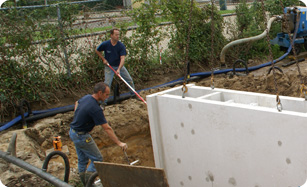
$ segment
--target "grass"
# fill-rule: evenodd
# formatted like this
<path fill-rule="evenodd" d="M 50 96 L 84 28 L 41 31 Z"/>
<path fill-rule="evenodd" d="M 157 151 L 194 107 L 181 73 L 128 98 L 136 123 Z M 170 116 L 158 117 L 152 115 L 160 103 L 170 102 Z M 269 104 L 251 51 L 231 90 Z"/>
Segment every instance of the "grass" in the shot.
<path fill-rule="evenodd" d="M 219 14 L 228 14 L 235 13 L 235 10 L 221 10 L 220 9 Z"/>
<path fill-rule="evenodd" d="M 96 32 L 104 31 L 108 30 L 112 28 L 112 26 L 106 26 L 108 27 L 103 27 L 88 29 L 84 29 L 86 30 L 82 29 L 83 30 L 78 29 L 72 31 L 72 33 L 77 34 L 82 34 Z M 235 10 L 222 10 L 218 12 L 221 14 L 228 14 L 235 13 Z M 156 20 L 158 23 L 167 22 L 170 20 L 163 19 L 165 18 L 157 17 Z M 127 24 L 127 26 L 133 26 L 136 24 L 133 22 L 129 22 L 125 24 Z M 119 27 L 119 25 L 116 25 L 116 27 Z"/>
<path fill-rule="evenodd" d="M 104 27 L 91 28 L 81 29 L 77 29 L 69 30 L 69 35 L 73 35 L 84 34 L 88 33 L 99 32 L 108 30 L 112 28 L 112 26 L 106 26 Z M 47 37 L 46 35 L 46 33 L 44 38 L 41 37 L 39 32 L 35 32 L 34 37 L 35 40 L 42 40 L 52 38 L 54 37 L 50 34 L 47 34 Z M 233 13 L 236 11 L 234 10 L 222 10 L 218 12 L 221 14 L 228 14 Z M 160 17 L 157 17 L 156 20 L 159 23 L 170 21 Z M 136 24 L 133 22 L 127 22 L 129 23 L 124 23 L 128 26 L 133 26 Z M 0 38 L 0 42 L 5 42 L 5 38 Z M 119 27 L 119 25 L 116 25 L 116 27 Z"/>

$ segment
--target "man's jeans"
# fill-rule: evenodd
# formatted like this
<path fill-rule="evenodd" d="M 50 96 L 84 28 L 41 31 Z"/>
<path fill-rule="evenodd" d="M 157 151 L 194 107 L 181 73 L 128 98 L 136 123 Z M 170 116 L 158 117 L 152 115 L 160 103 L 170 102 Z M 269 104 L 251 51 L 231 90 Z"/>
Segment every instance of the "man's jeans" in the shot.
<path fill-rule="evenodd" d="M 100 161 L 104 160 L 96 144 L 93 139 L 89 133 L 83 134 L 77 134 L 74 130 L 70 129 L 69 135 L 75 146 L 78 158 L 78 167 L 79 173 L 85 172 L 85 171 L 90 158 L 91 162 L 87 169 L 87 171 L 91 172 L 95 172 L 96 170 L 94 166 L 94 161 Z"/>
<path fill-rule="evenodd" d="M 120 71 L 120 74 L 123 79 L 134 89 L 135 89 L 135 87 L 132 79 L 129 73 L 125 67 L 123 66 Z M 105 72 L 104 70 L 105 76 L 105 80 L 104 82 L 111 88 L 112 83 L 114 75 L 114 72 L 107 66 L 105 66 Z M 119 67 L 112 66 L 112 68 L 116 71 L 118 68 Z M 133 96 L 134 93 L 131 89 L 130 91 Z"/>

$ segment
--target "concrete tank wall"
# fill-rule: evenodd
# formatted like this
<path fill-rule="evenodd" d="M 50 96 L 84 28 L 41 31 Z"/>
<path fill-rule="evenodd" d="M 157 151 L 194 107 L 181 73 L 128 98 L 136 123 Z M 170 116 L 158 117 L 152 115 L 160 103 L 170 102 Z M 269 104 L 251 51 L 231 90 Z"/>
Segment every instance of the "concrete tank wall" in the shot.
<path fill-rule="evenodd" d="M 188 92 L 183 99 L 181 87 L 174 88 L 158 93 L 147 96 L 148 112 L 156 167 L 164 169 L 171 187 L 178 187 L 182 186 L 191 187 L 224 187 L 228 186 L 249 187 L 296 187 L 305 183 L 307 176 L 307 103 L 303 98 L 280 97 L 284 109 L 280 113 L 276 108 L 276 95 L 271 95 L 220 89 L 214 89 L 192 85 L 188 85 Z"/>

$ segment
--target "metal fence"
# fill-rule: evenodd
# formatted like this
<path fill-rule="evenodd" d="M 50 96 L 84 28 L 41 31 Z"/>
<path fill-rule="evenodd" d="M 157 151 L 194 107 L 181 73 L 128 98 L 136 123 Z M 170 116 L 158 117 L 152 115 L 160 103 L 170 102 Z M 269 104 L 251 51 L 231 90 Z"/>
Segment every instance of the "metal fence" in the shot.
<path fill-rule="evenodd" d="M 50 7 L 55 6 L 58 4 L 72 4 L 79 5 L 79 9 L 81 10 L 84 6 L 86 6 L 88 10 L 97 10 L 95 11 L 104 10 L 113 10 L 125 8 L 128 8 L 131 3 L 127 3 L 127 0 L 88 0 L 84 1 L 66 0 L 40 0 L 38 1 L 19 1 L 15 3 L 14 1 L 14 3 L 7 1 L 2 4 L 2 8 L 0 8 L 0 10 L 7 10 L 12 8 L 21 9 L 33 9 L 45 7 Z"/>
<path fill-rule="evenodd" d="M 121 17 L 120 11 L 124 9 L 122 0 L 101 0 L 79 1 L 70 1 L 64 3 L 48 4 L 52 2 L 46 0 L 44 5 L 33 5 L 10 8 L 11 7 L 1 8 L 0 10 L 3 15 L 10 12 L 17 11 L 16 16 L 20 18 L 18 28 L 30 21 L 36 22 L 35 30 L 32 31 L 40 36 L 33 35 L 31 38 L 38 38 L 30 41 L 33 44 L 38 44 L 36 51 L 40 51 L 41 55 L 40 60 L 45 61 L 49 63 L 52 59 L 47 57 L 51 56 L 55 59 L 54 66 L 57 67 L 62 67 L 58 64 L 64 64 L 65 70 L 70 77 L 72 69 L 71 64 L 75 64 L 78 58 L 75 54 L 77 49 L 85 47 L 84 41 L 78 41 L 74 39 L 85 38 L 87 44 L 94 45 L 92 39 L 89 39 L 90 36 L 99 36 L 104 34 L 106 32 L 97 32 L 95 28 L 106 28 L 114 26 L 119 20 L 125 20 L 130 19 Z M 56 55 L 48 52 L 48 47 L 44 47 L 53 45 L 53 48 L 56 44 L 58 53 Z M 12 48 L 25 41 L 17 41 L 17 43 L 5 43 L 4 45 L 9 48 Z M 3 28 L 11 24 L 8 19 L 7 21 L 2 21 L 1 26 Z M 1 32 L 1 38 L 6 38 L 7 36 L 5 32 Z M 41 32 L 50 32 L 49 37 L 45 34 Z M 87 50 L 91 50 L 93 46 L 88 46 Z M 49 31 L 44 30 L 49 27 Z M 87 34 L 92 32 L 96 32 L 93 34 Z M 59 72 L 64 71 L 62 68 Z M 40 1 L 41 4 L 44 1 Z M 8 32 L 12 32 L 9 29 Z"/>

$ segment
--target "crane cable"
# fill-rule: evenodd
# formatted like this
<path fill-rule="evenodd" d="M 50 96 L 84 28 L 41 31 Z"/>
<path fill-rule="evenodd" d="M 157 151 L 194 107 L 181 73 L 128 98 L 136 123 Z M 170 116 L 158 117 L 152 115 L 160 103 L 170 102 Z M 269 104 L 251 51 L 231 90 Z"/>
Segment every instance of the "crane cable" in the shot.
<path fill-rule="evenodd" d="M 214 54 L 214 33 L 215 29 L 214 24 L 214 14 L 213 16 L 214 8 L 214 0 L 211 0 L 211 54 L 210 58 L 211 62 L 210 64 L 211 68 L 211 88 L 213 89 L 215 88 L 214 83 L 214 71 L 213 66 L 214 56 L 213 58 Z"/>
<path fill-rule="evenodd" d="M 276 99 L 276 103 L 277 109 L 280 113 L 282 110 L 282 106 L 281 101 L 279 97 L 279 93 L 277 85 L 276 77 L 275 72 L 275 67 L 273 61 L 272 49 L 270 43 L 269 31 L 267 25 L 267 21 L 266 14 L 264 6 L 264 2 L 265 1 L 261 0 L 261 5 L 264 21 L 265 19 L 266 29 L 266 37 L 269 50 L 269 60 L 271 61 L 273 74 L 275 89 Z"/>
<path fill-rule="evenodd" d="M 190 77 L 190 69 L 189 54 L 189 50 L 190 38 L 192 23 L 191 19 L 192 19 L 193 4 L 193 0 L 191 0 L 190 10 L 189 15 L 189 23 L 188 32 L 186 48 L 186 54 L 185 58 L 186 66 L 186 72 L 183 83 L 182 92 L 183 90 L 182 98 L 185 98 L 185 94 L 187 93 L 188 89 L 186 85 L 187 83 L 187 81 Z"/>

